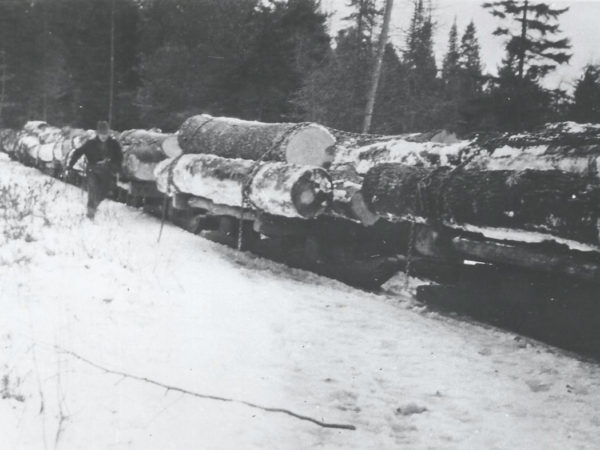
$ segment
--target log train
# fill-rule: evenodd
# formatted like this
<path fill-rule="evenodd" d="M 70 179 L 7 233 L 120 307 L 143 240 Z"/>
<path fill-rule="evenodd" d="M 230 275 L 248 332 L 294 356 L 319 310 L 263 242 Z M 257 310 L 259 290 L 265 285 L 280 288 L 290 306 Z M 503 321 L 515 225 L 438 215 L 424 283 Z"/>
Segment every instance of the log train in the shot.
<path fill-rule="evenodd" d="M 154 130 L 129 130 L 114 134 L 124 151 L 123 169 L 114 198 L 162 216 L 191 232 L 366 289 L 376 289 L 401 270 L 437 283 L 462 294 L 476 286 L 489 299 L 519 302 L 521 298 L 572 301 L 573 296 L 595 302 L 600 282 L 600 125 L 565 123 L 548 124 L 537 131 L 518 134 L 478 134 L 462 140 L 445 131 L 389 136 L 351 134 L 312 123 L 260 123 L 203 114 L 188 118 L 174 134 Z M 20 130 L 0 130 L 0 148 L 14 159 L 55 176 L 61 174 L 72 152 L 95 134 L 89 130 L 53 127 L 42 121 L 30 121 Z M 423 287 L 417 294 L 432 301 L 448 301 L 448 290 L 441 295 L 432 287 Z M 80 161 L 68 181 L 82 185 L 85 175 L 85 160 Z"/>

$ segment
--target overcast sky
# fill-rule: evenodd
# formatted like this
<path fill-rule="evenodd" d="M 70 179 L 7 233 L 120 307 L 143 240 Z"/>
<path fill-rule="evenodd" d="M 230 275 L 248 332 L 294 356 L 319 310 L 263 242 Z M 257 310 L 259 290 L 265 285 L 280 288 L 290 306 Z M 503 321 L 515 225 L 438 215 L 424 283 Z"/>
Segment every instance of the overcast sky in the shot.
<path fill-rule="evenodd" d="M 570 10 L 561 16 L 560 24 L 564 36 L 571 39 L 573 56 L 569 65 L 563 65 L 554 73 L 548 76 L 545 81 L 546 86 L 553 88 L 559 85 L 563 88 L 570 89 L 575 79 L 579 77 L 584 66 L 589 63 L 600 63 L 600 0 L 563 0 L 550 2 L 553 6 L 562 7 L 569 6 Z M 437 23 L 435 38 L 436 55 L 439 65 L 446 50 L 449 29 L 456 16 L 460 36 L 463 32 L 465 27 L 472 18 L 475 22 L 481 47 L 483 62 L 487 71 L 495 73 L 496 68 L 503 56 L 503 46 L 501 38 L 493 36 L 492 32 L 501 22 L 481 7 L 483 0 L 433 0 L 435 19 Z M 395 0 L 391 28 L 391 39 L 396 46 L 401 48 L 405 40 L 405 34 L 413 9 L 411 0 Z M 330 23 L 331 32 L 335 33 L 343 24 L 340 19 L 347 14 L 347 0 L 322 0 L 322 5 L 325 10 L 333 13 Z"/>

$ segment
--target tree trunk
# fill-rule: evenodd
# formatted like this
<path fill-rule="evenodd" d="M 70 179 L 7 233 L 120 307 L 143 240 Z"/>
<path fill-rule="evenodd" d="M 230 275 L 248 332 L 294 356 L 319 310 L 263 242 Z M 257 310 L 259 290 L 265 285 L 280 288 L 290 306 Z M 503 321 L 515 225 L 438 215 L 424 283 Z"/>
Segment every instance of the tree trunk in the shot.
<path fill-rule="evenodd" d="M 597 250 L 600 246 L 600 184 L 590 178 L 557 171 L 484 171 L 443 168 L 420 168 L 397 164 L 381 164 L 370 170 L 365 177 L 362 192 L 370 209 L 381 216 L 394 220 L 410 219 L 442 224 L 459 229 L 493 228 L 510 230 L 514 240 L 531 238 L 526 235 L 520 236 L 518 231 L 525 231 L 583 244 Z"/>
<path fill-rule="evenodd" d="M 393 0 L 386 0 L 384 16 L 381 33 L 379 39 L 376 58 L 370 81 L 369 91 L 367 95 L 367 101 L 364 118 L 363 127 L 363 133 L 367 133 L 370 131 L 372 118 L 379 81 L 385 48 L 388 38 L 389 25 L 393 6 Z"/>
<path fill-rule="evenodd" d="M 209 115 L 204 114 L 188 118 L 182 125 L 178 133 L 179 144 L 184 153 L 212 154 L 227 158 L 239 158 L 251 160 L 263 160 L 286 162 L 292 164 L 322 166 L 332 161 L 333 157 L 332 150 L 335 139 L 327 129 L 317 124 L 264 123 L 245 121 L 231 118 L 213 117 Z"/>
<path fill-rule="evenodd" d="M 322 214 L 331 203 L 332 193 L 331 179 L 323 169 L 302 167 L 275 162 L 257 162 L 239 159 L 227 159 L 212 155 L 185 155 L 159 163 L 155 172 L 159 190 L 166 193 L 181 192 L 208 199 L 218 204 L 236 207 L 250 207 L 270 214 L 288 217 L 311 218 Z M 242 193 L 246 185 L 248 205 L 242 204 Z"/>

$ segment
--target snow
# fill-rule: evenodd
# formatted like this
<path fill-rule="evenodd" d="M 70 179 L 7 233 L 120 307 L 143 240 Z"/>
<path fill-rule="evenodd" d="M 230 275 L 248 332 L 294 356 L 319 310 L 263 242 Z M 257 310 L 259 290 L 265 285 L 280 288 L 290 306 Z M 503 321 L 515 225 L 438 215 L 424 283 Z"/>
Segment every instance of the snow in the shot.
<path fill-rule="evenodd" d="M 469 146 L 470 141 L 459 141 L 449 144 L 428 141 L 424 142 L 415 142 L 400 138 L 396 138 L 386 141 L 378 142 L 360 147 L 346 146 L 341 146 L 337 149 L 334 164 L 353 164 L 359 174 L 366 174 L 373 166 L 383 163 L 398 163 L 428 167 L 435 165 L 455 165 L 461 154 Z M 435 155 L 435 164 L 432 161 L 431 155 Z"/>
<path fill-rule="evenodd" d="M 336 282 L 220 246 L 166 224 L 160 243 L 156 243 L 159 221 L 129 207 L 107 201 L 102 204 L 95 223 L 84 220 L 84 194 L 76 188 L 48 178 L 3 158 L 0 162 L 0 186 L 39 189 L 48 201 L 33 205 L 51 222 L 28 221 L 33 240 L 14 239 L 0 264 L 0 422 L 3 449 L 172 449 L 355 448 L 359 449 L 494 448 L 558 449 L 599 447 L 600 366 L 504 331 L 428 311 L 389 284 L 387 293 L 377 295 L 358 291 Z M 282 413 L 264 411 L 245 404 L 191 396 L 136 379 L 123 377 L 90 365 L 66 350 L 110 370 L 122 372 L 202 394 L 289 410 L 324 422 L 355 425 L 356 430 L 329 429 Z"/>

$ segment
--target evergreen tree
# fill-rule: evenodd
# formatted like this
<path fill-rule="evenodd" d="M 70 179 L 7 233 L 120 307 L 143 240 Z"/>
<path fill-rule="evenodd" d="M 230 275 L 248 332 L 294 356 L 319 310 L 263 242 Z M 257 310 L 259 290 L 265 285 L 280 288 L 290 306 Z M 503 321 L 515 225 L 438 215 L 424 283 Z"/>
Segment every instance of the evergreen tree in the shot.
<path fill-rule="evenodd" d="M 482 68 L 480 54 L 480 46 L 476 34 L 476 29 L 473 21 L 471 21 L 466 28 L 461 40 L 458 63 L 467 83 L 467 92 L 475 94 L 481 92 L 483 78 L 482 75 Z"/>
<path fill-rule="evenodd" d="M 458 34 L 457 25 L 455 20 L 449 32 L 448 45 L 448 49 L 443 61 L 442 72 L 442 95 L 439 102 L 442 113 L 444 128 L 452 130 L 456 129 L 459 118 L 459 109 L 462 102 L 461 93 L 461 85 L 460 80 L 461 70 L 459 66 L 459 57 Z"/>
<path fill-rule="evenodd" d="M 594 65 L 589 65 L 584 69 L 584 73 L 578 81 L 574 93 L 574 102 L 572 108 L 572 115 L 575 120 L 581 122 L 600 122 L 600 66 Z"/>
<path fill-rule="evenodd" d="M 449 33 L 448 44 L 448 49 L 443 61 L 442 74 L 442 78 L 446 84 L 451 80 L 457 76 L 459 68 L 459 58 L 458 33 L 456 19 L 455 19 Z"/>
<path fill-rule="evenodd" d="M 488 8 L 493 15 L 508 22 L 507 26 L 500 26 L 494 31 L 494 35 L 506 37 L 506 54 L 496 82 L 496 87 L 506 98 L 502 108 L 503 112 L 499 115 L 500 125 L 507 128 L 518 129 L 536 125 L 544 114 L 539 114 L 547 109 L 549 93 L 543 91 L 538 81 L 560 64 L 567 63 L 572 55 L 568 51 L 570 44 L 568 38 L 555 39 L 551 38 L 560 32 L 558 18 L 568 10 L 568 8 L 558 9 L 541 2 L 530 0 L 502 0 L 483 4 L 483 8 Z"/>
<path fill-rule="evenodd" d="M 344 19 L 351 24 L 337 33 L 335 49 L 328 52 L 322 64 L 305 78 L 301 88 L 296 94 L 293 101 L 298 110 L 298 117 L 323 123 L 330 126 L 349 131 L 360 131 L 362 127 L 370 70 L 374 56 L 373 27 L 380 13 L 373 0 L 353 0 L 348 4 L 353 7 L 353 13 Z"/>
<path fill-rule="evenodd" d="M 347 6 L 352 8 L 352 12 L 343 19 L 354 23 L 354 27 L 356 31 L 354 35 L 357 48 L 360 51 L 370 51 L 373 44 L 373 39 L 374 27 L 378 17 L 382 12 L 377 8 L 375 0 L 348 0 Z"/>
<path fill-rule="evenodd" d="M 495 16 L 510 22 L 507 26 L 497 28 L 493 33 L 498 36 L 503 36 L 507 37 L 506 46 L 507 55 L 505 63 L 519 79 L 527 78 L 536 81 L 557 67 L 557 65 L 567 63 L 572 55 L 568 51 L 571 47 L 569 40 L 565 38 L 553 40 L 551 36 L 560 33 L 558 18 L 570 8 L 553 8 L 546 3 L 529 0 L 503 0 L 482 4 Z M 518 23 L 518 31 L 514 31 L 510 26 Z"/>
<path fill-rule="evenodd" d="M 459 116 L 456 129 L 460 132 L 474 131 L 482 127 L 481 121 L 482 115 L 482 102 L 484 102 L 483 89 L 485 78 L 482 72 L 482 68 L 479 43 L 476 34 L 475 24 L 472 20 L 467 26 L 461 40 L 459 52 L 459 95 L 460 99 L 459 104 Z"/>
<path fill-rule="evenodd" d="M 373 124 L 372 131 L 377 134 L 398 134 L 405 131 L 404 116 L 404 106 L 406 102 L 405 93 L 406 71 L 397 52 L 392 44 L 388 43 L 385 49 L 379 86 L 377 94 L 373 116 Z"/>
<path fill-rule="evenodd" d="M 440 108 L 441 104 L 438 100 L 440 88 L 437 76 L 437 71 L 433 47 L 433 32 L 434 26 L 430 8 L 426 12 L 423 0 L 415 0 L 413 16 L 412 16 L 402 61 L 406 71 L 405 93 L 406 101 L 404 112 L 405 129 L 409 131 L 419 131 L 440 126 Z"/>

